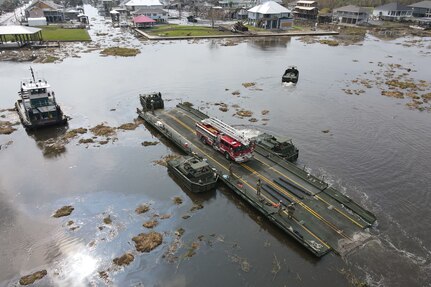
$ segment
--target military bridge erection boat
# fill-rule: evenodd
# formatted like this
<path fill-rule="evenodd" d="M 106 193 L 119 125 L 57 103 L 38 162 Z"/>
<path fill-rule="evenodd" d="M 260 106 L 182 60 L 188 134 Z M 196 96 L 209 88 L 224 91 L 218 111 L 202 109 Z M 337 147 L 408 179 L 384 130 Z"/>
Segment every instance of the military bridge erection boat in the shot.
<path fill-rule="evenodd" d="M 157 109 L 147 110 L 145 102 L 142 109 L 138 109 L 138 113 L 147 123 L 173 143 L 187 155 L 196 154 L 211 166 L 219 176 L 220 180 L 241 198 L 315 255 L 319 257 L 332 251 L 338 254 L 343 254 L 366 242 L 371 236 L 366 229 L 376 221 L 376 217 L 370 212 L 360 206 L 348 197 L 279 155 L 276 151 L 272 152 L 270 147 L 259 148 L 258 139 L 250 139 L 252 145 L 256 144 L 250 159 L 235 161 L 235 155 L 225 153 L 201 137 L 200 122 L 212 124 L 204 120 L 210 117 L 189 105 L 180 104 L 169 109 Z M 212 133 L 221 140 L 224 135 L 231 137 L 222 144 L 228 143 L 235 147 L 236 134 L 230 134 L 220 125 L 215 125 L 210 128 L 219 131 Z"/>
<path fill-rule="evenodd" d="M 38 79 L 35 78 L 32 68 L 30 68 L 32 79 L 21 81 L 21 87 L 18 93 L 20 97 L 16 103 L 15 106 L 22 123 L 26 129 L 34 129 L 54 125 L 66 124 L 68 119 L 63 113 L 59 105 L 56 103 L 54 91 L 50 91 L 50 86 L 46 80 Z"/>

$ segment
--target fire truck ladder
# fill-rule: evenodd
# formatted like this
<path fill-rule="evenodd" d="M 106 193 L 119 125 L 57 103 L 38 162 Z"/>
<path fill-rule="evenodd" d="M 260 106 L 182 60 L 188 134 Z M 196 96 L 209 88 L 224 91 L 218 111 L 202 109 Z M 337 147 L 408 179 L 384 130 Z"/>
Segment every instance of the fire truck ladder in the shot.
<path fill-rule="evenodd" d="M 202 119 L 202 123 L 211 125 L 217 129 L 221 132 L 225 134 L 238 141 L 244 145 L 248 145 L 249 144 L 249 140 L 240 134 L 240 132 L 234 128 L 227 124 L 216 118 L 208 118 L 203 120 Z"/>

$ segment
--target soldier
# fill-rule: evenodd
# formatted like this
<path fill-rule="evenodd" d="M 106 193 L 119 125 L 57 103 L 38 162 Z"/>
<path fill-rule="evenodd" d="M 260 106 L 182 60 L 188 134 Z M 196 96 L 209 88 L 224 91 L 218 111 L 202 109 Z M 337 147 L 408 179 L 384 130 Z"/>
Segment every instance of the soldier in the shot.
<path fill-rule="evenodd" d="M 257 197 L 260 199 L 261 197 L 261 180 L 262 179 L 258 178 L 256 186 Z"/>
<path fill-rule="evenodd" d="M 282 215 L 283 209 L 282 200 L 280 200 L 278 204 L 278 214 L 281 215 Z"/>
<path fill-rule="evenodd" d="M 153 116 L 154 114 L 154 102 L 155 101 L 151 100 L 151 109 Z"/>
<path fill-rule="evenodd" d="M 292 204 L 289 204 L 287 208 L 288 214 L 288 218 L 291 219 L 292 219 L 295 211 L 294 203 L 290 203 Z"/>

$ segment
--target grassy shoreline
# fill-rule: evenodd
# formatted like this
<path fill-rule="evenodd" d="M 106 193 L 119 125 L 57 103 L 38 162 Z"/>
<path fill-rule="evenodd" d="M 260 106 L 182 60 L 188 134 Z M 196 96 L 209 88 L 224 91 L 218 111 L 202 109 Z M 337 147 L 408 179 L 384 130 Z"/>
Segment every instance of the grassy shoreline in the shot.
<path fill-rule="evenodd" d="M 91 41 L 91 39 L 86 29 L 66 29 L 56 26 L 45 26 L 41 27 L 38 27 L 42 29 L 42 37 L 44 41 L 65 41 L 63 42 L 72 41 Z"/>
<path fill-rule="evenodd" d="M 162 25 L 143 30 L 148 34 L 152 36 L 172 37 L 185 36 L 198 36 L 219 35 L 230 35 L 233 33 L 225 31 L 221 31 L 215 28 L 207 27 L 203 26 L 181 25 L 177 25 L 170 24 L 166 25 Z"/>

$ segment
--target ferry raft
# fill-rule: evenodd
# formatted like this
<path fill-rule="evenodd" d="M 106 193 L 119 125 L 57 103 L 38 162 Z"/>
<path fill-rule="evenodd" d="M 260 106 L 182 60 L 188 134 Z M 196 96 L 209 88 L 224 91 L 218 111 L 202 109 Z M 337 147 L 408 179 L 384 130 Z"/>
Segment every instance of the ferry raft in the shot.
<path fill-rule="evenodd" d="M 240 197 L 285 232 L 315 255 L 320 257 L 332 251 L 338 254 L 343 254 L 364 243 L 370 236 L 366 229 L 376 221 L 376 217 L 371 213 L 332 187 L 276 154 L 256 147 L 253 152 L 253 157 L 244 162 L 236 162 L 197 136 L 196 124 L 209 117 L 203 113 L 187 105 L 180 104 L 170 109 L 156 109 L 150 112 L 144 105 L 144 109 L 138 109 L 138 114 L 149 124 L 173 143 L 187 155 L 197 154 L 215 168 L 220 179 Z M 295 209 L 292 214 L 292 205 Z"/>
<path fill-rule="evenodd" d="M 54 91 L 50 91 L 50 86 L 46 80 L 38 79 L 36 81 L 32 68 L 30 68 L 32 79 L 21 81 L 21 88 L 18 93 L 20 98 L 15 104 L 16 109 L 23 125 L 27 129 L 35 129 L 47 126 L 66 124 L 68 119 L 63 113 L 59 105 L 56 103 Z"/>

